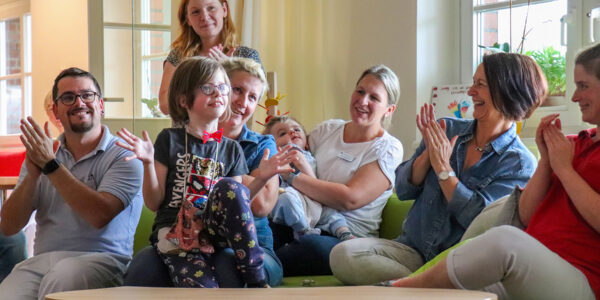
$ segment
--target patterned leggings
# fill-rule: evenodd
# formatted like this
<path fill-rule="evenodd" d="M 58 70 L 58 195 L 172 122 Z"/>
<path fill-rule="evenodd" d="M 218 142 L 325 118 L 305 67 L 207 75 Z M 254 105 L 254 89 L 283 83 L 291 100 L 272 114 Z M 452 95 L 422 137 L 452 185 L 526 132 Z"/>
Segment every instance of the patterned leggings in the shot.
<path fill-rule="evenodd" d="M 259 246 L 252 213 L 250 207 L 249 190 L 243 185 L 229 178 L 223 178 L 215 186 L 207 201 L 206 208 L 203 214 L 205 229 L 201 234 L 206 234 L 217 252 L 227 248 L 232 248 L 235 252 L 237 266 L 246 282 L 248 287 L 266 287 L 266 280 L 263 268 L 263 251 Z M 181 253 L 177 255 L 164 254 L 159 252 L 159 254 L 167 266 L 174 285 L 178 287 L 196 287 L 217 288 L 218 284 L 212 254 L 202 253 Z"/>

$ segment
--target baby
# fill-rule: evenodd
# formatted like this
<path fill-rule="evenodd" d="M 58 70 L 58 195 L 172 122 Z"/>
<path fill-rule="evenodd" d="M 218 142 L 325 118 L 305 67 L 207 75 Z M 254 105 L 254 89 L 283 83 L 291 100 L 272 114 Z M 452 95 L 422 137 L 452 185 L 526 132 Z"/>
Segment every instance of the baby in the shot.
<path fill-rule="evenodd" d="M 295 238 L 309 234 L 319 234 L 323 230 L 334 235 L 342 241 L 354 238 L 354 236 L 349 229 L 345 217 L 335 209 L 323 205 L 309 198 L 301 193 L 293 187 L 282 181 L 282 187 L 284 187 L 284 192 L 280 194 L 277 202 L 271 213 L 272 220 L 276 223 L 286 225 L 293 229 Z M 303 173 L 316 178 L 316 163 L 315 159 L 307 149 L 307 137 L 304 129 L 294 118 L 286 116 L 272 117 L 267 124 L 265 129 L 264 134 L 272 134 L 278 147 L 282 148 L 290 144 L 295 148 L 301 151 L 304 155 L 306 162 L 311 168 Z"/>

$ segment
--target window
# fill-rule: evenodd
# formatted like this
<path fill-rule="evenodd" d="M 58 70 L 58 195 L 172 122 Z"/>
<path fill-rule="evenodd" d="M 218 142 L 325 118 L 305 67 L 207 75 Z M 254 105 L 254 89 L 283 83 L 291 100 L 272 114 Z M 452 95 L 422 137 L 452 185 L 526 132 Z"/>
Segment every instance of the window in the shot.
<path fill-rule="evenodd" d="M 478 31 L 476 42 L 478 46 L 477 61 L 481 61 L 483 54 L 492 50 L 504 48 L 503 51 L 525 54 L 533 57 L 542 68 L 549 82 L 550 96 L 565 96 L 565 59 L 566 47 L 561 44 L 561 19 L 567 12 L 566 0 L 558 0 L 535 3 L 516 5 L 510 6 L 510 2 L 504 2 L 479 0 L 482 4 L 474 6 Z"/>
<path fill-rule="evenodd" d="M 572 73 L 574 58 L 581 48 L 590 45 L 594 42 L 586 37 L 593 35 L 591 29 L 600 22 L 594 22 L 593 13 L 598 5 L 597 0 L 461 0 L 461 78 L 463 82 L 471 82 L 472 74 L 486 51 L 498 51 L 492 48 L 500 48 L 504 51 L 518 52 L 532 56 L 543 69 L 549 82 L 549 90 L 553 94 L 546 103 L 546 107 L 538 108 L 524 130 L 526 136 L 533 136 L 540 118 L 550 112 L 559 112 L 563 121 L 563 128 L 569 133 L 575 133 L 583 127 L 578 106 L 569 100 L 574 90 Z"/>
<path fill-rule="evenodd" d="M 32 89 L 31 80 L 31 16 L 27 14 L 0 20 L 0 135 L 19 134 L 20 119 L 31 114 L 31 93 Z"/>
<path fill-rule="evenodd" d="M 163 116 L 158 109 L 158 93 L 162 77 L 163 63 L 167 56 L 171 41 L 171 0 L 134 0 L 130 1 L 114 0 L 104 0 L 102 5 L 103 15 L 103 50 L 104 62 L 102 79 L 104 88 L 105 102 L 105 113 L 107 118 L 135 118 L 158 117 Z"/>

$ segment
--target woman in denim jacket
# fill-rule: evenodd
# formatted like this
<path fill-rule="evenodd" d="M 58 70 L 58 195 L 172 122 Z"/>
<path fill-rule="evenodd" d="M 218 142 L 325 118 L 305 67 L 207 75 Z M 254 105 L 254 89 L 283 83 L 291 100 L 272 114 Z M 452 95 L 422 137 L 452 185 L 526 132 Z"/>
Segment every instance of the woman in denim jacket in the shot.
<path fill-rule="evenodd" d="M 417 126 L 423 136 L 423 140 L 413 156 L 396 169 L 396 193 L 400 199 L 416 199 L 403 227 L 403 233 L 394 240 L 371 238 L 357 239 L 339 244 L 332 250 L 330 263 L 334 275 L 343 282 L 349 284 L 370 284 L 386 280 L 405 277 L 444 250 L 458 242 L 465 230 L 478 213 L 488 204 L 510 193 L 516 185 L 524 186 L 531 177 L 536 167 L 536 160 L 517 136 L 515 121 L 527 118 L 546 96 L 547 84 L 544 75 L 534 60 L 526 56 L 517 54 L 499 53 L 485 56 L 476 71 L 469 92 L 474 104 L 473 120 L 445 118 L 436 123 L 432 105 L 425 104 L 417 118 Z"/>

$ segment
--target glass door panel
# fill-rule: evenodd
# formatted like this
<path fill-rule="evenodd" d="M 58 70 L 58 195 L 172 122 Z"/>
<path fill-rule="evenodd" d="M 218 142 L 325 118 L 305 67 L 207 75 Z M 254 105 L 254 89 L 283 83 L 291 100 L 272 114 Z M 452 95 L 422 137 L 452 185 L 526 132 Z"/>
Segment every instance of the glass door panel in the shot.
<path fill-rule="evenodd" d="M 140 135 L 142 128 L 155 132 L 162 128 L 170 125 L 170 119 L 161 114 L 158 108 L 158 93 L 162 76 L 162 65 L 170 49 L 171 37 L 171 10 L 172 4 L 170 0 L 103 0 L 102 5 L 103 16 L 102 21 L 102 82 L 104 87 L 105 101 L 105 120 L 112 131 L 125 127 Z"/>

